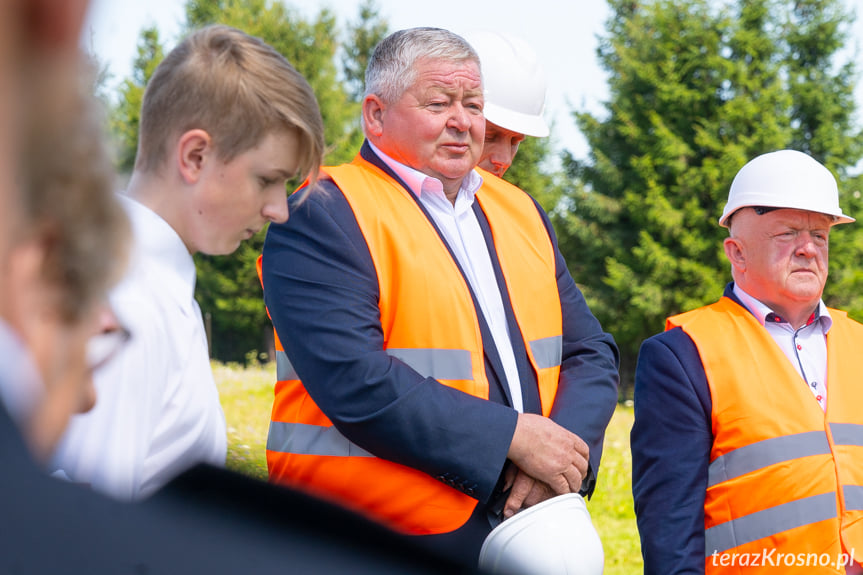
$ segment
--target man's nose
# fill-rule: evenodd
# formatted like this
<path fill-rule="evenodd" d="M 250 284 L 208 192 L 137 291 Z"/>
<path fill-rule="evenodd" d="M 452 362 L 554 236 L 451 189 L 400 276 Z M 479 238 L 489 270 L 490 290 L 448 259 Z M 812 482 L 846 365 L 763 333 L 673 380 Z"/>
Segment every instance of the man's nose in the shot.
<path fill-rule="evenodd" d="M 262 210 L 262 216 L 271 222 L 280 224 L 286 222 L 289 218 L 289 210 L 287 200 L 283 191 L 282 193 L 274 194 L 274 198 L 268 198 Z"/>
<path fill-rule="evenodd" d="M 448 125 L 460 131 L 467 131 L 471 124 L 468 112 L 463 105 L 456 103 L 451 108 Z"/>
<path fill-rule="evenodd" d="M 818 251 L 814 237 L 808 232 L 801 232 L 798 238 L 798 243 L 796 251 L 798 255 L 810 258 L 817 255 Z"/>

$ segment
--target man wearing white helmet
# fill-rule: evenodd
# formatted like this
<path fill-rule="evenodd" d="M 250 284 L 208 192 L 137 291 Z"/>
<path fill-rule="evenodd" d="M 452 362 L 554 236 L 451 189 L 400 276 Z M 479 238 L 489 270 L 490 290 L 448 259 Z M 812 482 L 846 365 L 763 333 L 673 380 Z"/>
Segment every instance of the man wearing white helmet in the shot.
<path fill-rule="evenodd" d="M 853 222 L 839 207 L 836 180 L 827 168 L 802 152 L 783 150 L 755 157 L 735 177 L 719 224 L 730 229 L 723 246 L 734 278 L 718 302 L 668 319 L 665 332 L 645 341 L 639 354 L 635 386 L 635 423 L 632 431 L 633 491 L 646 573 L 724 572 L 733 567 L 735 573 L 770 571 L 788 573 L 859 573 L 863 546 L 863 387 L 859 384 L 863 363 L 863 326 L 839 310 L 827 308 L 821 298 L 828 271 L 828 238 L 832 225 Z"/>
<path fill-rule="evenodd" d="M 484 86 L 486 127 L 484 144 L 478 166 L 501 178 L 511 165 L 520 145 L 526 136 L 545 137 L 549 135 L 549 129 L 543 118 L 546 90 L 546 77 L 534 50 L 522 39 L 491 31 L 473 31 L 465 36 L 480 57 Z"/>

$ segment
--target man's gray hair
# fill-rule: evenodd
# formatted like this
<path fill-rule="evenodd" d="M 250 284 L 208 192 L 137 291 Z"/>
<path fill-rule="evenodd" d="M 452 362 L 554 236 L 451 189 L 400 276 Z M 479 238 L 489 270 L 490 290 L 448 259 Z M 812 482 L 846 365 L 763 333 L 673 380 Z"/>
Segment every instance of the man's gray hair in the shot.
<path fill-rule="evenodd" d="M 465 39 L 449 31 L 439 28 L 419 27 L 394 32 L 379 43 L 371 55 L 365 74 L 365 96 L 373 94 L 380 98 L 386 103 L 396 102 L 416 80 L 416 65 L 419 60 L 428 59 L 440 59 L 454 62 L 475 61 L 479 67 L 479 56 Z"/>

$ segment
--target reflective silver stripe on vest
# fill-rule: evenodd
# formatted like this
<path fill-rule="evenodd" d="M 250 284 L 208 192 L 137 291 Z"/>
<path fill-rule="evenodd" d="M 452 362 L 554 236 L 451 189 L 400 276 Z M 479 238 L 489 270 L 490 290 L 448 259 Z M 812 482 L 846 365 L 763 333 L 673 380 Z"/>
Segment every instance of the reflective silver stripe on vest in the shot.
<path fill-rule="evenodd" d="M 391 348 L 386 350 L 389 355 L 400 360 L 425 377 L 430 377 L 436 379 L 473 380 L 472 366 L 470 352 L 466 350 L 456 349 Z M 299 379 L 288 357 L 284 351 L 276 351 L 277 369 L 277 379 L 281 381 Z"/>
<path fill-rule="evenodd" d="M 843 491 L 845 502 L 845 509 L 858 511 L 863 510 L 863 486 L 859 485 L 847 485 L 843 487 Z"/>
<path fill-rule="evenodd" d="M 284 351 L 276 350 L 276 366 L 277 380 L 281 381 L 298 379 L 295 371 L 288 357 Z"/>
<path fill-rule="evenodd" d="M 471 356 L 469 351 L 460 349 L 408 348 L 390 348 L 385 351 L 391 356 L 400 360 L 425 377 L 430 377 L 436 379 L 463 380 L 473 380 Z"/>
<path fill-rule="evenodd" d="M 551 368 L 561 365 L 562 357 L 562 336 L 553 336 L 531 341 L 530 348 L 539 369 Z"/>
<path fill-rule="evenodd" d="M 831 423 L 830 426 L 833 437 L 834 443 L 838 445 L 842 445 L 863 446 L 863 425 L 847 423 Z"/>
<path fill-rule="evenodd" d="M 813 431 L 793 435 L 771 438 L 738 448 L 723 455 L 711 462 L 708 472 L 708 487 L 730 480 L 750 472 L 781 462 L 813 455 L 831 454 L 831 449 L 825 432 Z"/>
<path fill-rule="evenodd" d="M 837 517 L 836 496 L 834 491 L 790 502 L 760 511 L 711 527 L 705 531 L 705 556 L 709 557 L 716 552 L 721 553 L 738 546 L 785 531 L 806 525 Z"/>
<path fill-rule="evenodd" d="M 267 442 L 267 450 L 275 452 L 296 454 L 330 456 L 375 457 L 370 453 L 345 438 L 334 426 L 320 426 L 298 423 L 271 421 Z"/>

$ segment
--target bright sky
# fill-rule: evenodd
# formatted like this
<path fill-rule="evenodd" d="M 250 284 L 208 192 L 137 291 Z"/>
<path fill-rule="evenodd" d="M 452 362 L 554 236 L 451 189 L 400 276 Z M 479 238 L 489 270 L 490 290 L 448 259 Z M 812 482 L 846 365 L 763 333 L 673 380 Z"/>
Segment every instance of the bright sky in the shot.
<path fill-rule="evenodd" d="M 598 66 L 596 57 L 597 35 L 603 33 L 608 10 L 603 0 L 519 0 L 438 0 L 432 4 L 403 0 L 377 0 L 381 15 L 388 20 L 391 30 L 420 26 L 442 27 L 461 34 L 481 27 L 520 36 L 534 47 L 544 65 L 549 82 L 546 105 L 546 119 L 553 124 L 552 135 L 555 148 L 571 150 L 578 157 L 586 156 L 586 145 L 569 113 L 573 108 L 600 114 L 602 110 L 600 103 L 607 97 L 605 74 Z M 140 31 L 143 27 L 155 24 L 169 49 L 176 42 L 184 17 L 183 0 L 92 0 L 82 42 L 109 66 L 115 84 L 129 75 Z M 356 20 L 360 0 L 285 0 L 287 4 L 311 19 L 324 6 L 335 11 L 340 26 Z M 853 39 L 858 46 L 857 54 L 858 70 L 863 74 L 863 13 L 853 29 Z M 863 80 L 857 88 L 860 113 L 863 118 Z M 860 0 L 847 0 L 851 6 Z"/>

